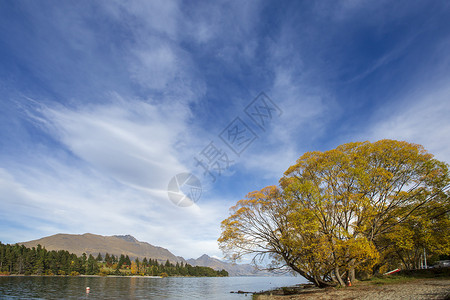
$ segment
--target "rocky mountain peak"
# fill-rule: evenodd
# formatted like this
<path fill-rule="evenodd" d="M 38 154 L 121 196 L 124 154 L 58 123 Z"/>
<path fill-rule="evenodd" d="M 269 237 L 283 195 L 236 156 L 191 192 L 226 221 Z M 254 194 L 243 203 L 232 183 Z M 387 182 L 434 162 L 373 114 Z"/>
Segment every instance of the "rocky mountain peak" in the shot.
<path fill-rule="evenodd" d="M 136 238 L 131 235 L 115 235 L 113 236 L 119 238 L 128 242 L 136 243 L 139 241 Z"/>

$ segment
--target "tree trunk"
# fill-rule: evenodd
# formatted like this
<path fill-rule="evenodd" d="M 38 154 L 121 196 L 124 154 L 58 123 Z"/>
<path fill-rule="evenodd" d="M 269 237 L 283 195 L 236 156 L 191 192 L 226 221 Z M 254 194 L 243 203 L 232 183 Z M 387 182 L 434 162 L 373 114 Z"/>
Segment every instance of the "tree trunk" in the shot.
<path fill-rule="evenodd" d="M 323 280 L 320 277 L 316 276 L 311 276 L 302 270 L 298 268 L 293 264 L 291 263 L 287 263 L 289 267 L 290 267 L 295 271 L 301 275 L 306 279 L 311 282 L 317 287 L 322 288 L 333 286 L 335 286 L 337 285 L 333 282 L 327 282 Z"/>
<path fill-rule="evenodd" d="M 335 275 L 338 281 L 341 286 L 345 286 L 345 284 L 340 274 L 339 269 L 336 265 L 335 270 Z"/>
<path fill-rule="evenodd" d="M 350 266 L 350 268 L 348 272 L 348 276 L 351 282 L 353 283 L 355 280 L 355 259 L 352 259 L 349 264 Z"/>
<path fill-rule="evenodd" d="M 372 270 L 372 274 L 370 275 L 374 276 L 379 274 L 380 269 L 382 265 L 378 263 L 377 263 L 373 266 Z"/>

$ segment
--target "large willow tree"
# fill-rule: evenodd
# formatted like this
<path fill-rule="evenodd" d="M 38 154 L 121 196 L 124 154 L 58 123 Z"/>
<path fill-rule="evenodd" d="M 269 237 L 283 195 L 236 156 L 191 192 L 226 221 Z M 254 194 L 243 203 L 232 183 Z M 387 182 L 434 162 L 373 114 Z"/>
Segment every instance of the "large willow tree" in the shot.
<path fill-rule="evenodd" d="M 222 234 L 219 240 L 220 246 L 229 257 L 238 258 L 252 253 L 255 261 L 266 261 L 271 258 L 273 267 L 288 267 L 319 286 L 344 285 L 346 278 L 353 279 L 356 270 L 362 272 L 370 270 L 376 265 L 382 265 L 387 253 L 397 253 L 402 260 L 413 247 L 427 247 L 437 249 L 442 252 L 450 253 L 449 230 L 444 228 L 439 231 L 440 237 L 435 239 L 423 235 L 433 235 L 427 226 L 436 230 L 449 222 L 449 177 L 447 165 L 435 159 L 419 145 L 391 140 L 382 140 L 374 143 L 362 142 L 345 144 L 327 152 L 308 152 L 298 159 L 296 163 L 288 169 L 280 180 L 280 189 L 274 186 L 250 193 L 232 208 L 230 217 L 222 222 Z M 414 234 L 404 235 L 415 230 L 421 232 L 415 239 Z"/>

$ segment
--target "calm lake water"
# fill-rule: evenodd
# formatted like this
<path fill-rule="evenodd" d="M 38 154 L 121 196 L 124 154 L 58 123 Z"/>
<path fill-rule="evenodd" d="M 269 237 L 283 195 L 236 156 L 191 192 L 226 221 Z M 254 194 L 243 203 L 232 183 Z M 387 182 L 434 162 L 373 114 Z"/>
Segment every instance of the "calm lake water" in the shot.
<path fill-rule="evenodd" d="M 233 294 L 229 291 L 241 291 L 253 292 L 302 283 L 307 283 L 303 277 L 230 277 L 200 278 L 177 278 L 173 277 L 165 278 L 127 277 L 33 277 L 29 276 L 19 277 L 6 277 L 0 276 L 0 299 L 240 299 L 252 299 L 242 294 Z M 86 294 L 86 287 L 90 287 L 90 292 Z"/>

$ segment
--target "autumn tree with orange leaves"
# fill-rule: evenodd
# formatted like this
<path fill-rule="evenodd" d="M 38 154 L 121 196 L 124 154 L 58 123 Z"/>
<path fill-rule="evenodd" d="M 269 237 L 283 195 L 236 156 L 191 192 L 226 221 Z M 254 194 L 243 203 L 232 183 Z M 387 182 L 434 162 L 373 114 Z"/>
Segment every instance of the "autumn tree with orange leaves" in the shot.
<path fill-rule="evenodd" d="M 272 186 L 250 193 L 231 208 L 231 216 L 222 222 L 222 234 L 219 240 L 220 247 L 230 258 L 237 259 L 246 255 L 253 255 L 254 263 L 272 261 L 268 268 L 287 268 L 303 276 L 317 286 L 344 285 L 347 278 L 354 279 L 356 272 L 368 274 L 384 265 L 386 253 L 403 253 L 405 258 L 415 241 L 412 234 L 406 244 L 400 240 L 406 237 L 397 233 L 410 230 L 414 224 L 420 224 L 422 232 L 428 234 L 416 245 L 450 253 L 449 230 L 441 230 L 439 238 L 431 238 L 432 232 L 425 226 L 438 227 L 449 222 L 449 174 L 447 165 L 435 159 L 420 145 L 391 140 L 382 140 L 374 143 L 362 142 L 343 144 L 335 149 L 323 152 L 309 152 L 300 157 L 295 164 L 288 169 L 280 180 L 280 187 Z M 424 222 L 425 218 L 435 217 L 436 222 Z"/>

